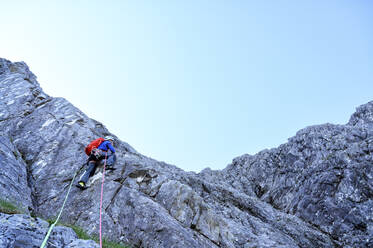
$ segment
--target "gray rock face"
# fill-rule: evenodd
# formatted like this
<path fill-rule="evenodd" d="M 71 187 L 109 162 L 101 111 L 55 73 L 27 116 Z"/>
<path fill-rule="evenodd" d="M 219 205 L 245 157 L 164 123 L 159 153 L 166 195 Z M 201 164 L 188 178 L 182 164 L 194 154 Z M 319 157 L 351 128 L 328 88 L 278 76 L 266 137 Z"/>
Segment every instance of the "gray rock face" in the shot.
<path fill-rule="evenodd" d="M 0 199 L 2 199 L 12 203 L 18 207 L 21 211 L 28 212 L 32 209 L 33 203 L 32 205 L 31 189 L 28 183 L 27 167 L 22 159 L 21 155 L 16 147 L 12 143 L 10 137 L 5 134 L 0 132 L 0 169 Z"/>
<path fill-rule="evenodd" d="M 275 149 L 263 151 L 254 156 L 245 155 L 235 159 L 223 172 L 221 176 L 235 187 L 248 195 L 255 196 L 282 211 L 299 217 L 329 235 L 336 243 L 344 247 L 373 247 L 373 241 L 373 179 L 373 158 L 372 154 L 373 142 L 372 123 L 373 101 L 359 108 L 352 118 L 348 125 L 333 125 L 329 124 L 318 126 L 309 127 L 299 131 L 295 137 L 290 138 L 288 143 Z M 364 119 L 357 119 L 358 115 Z"/>
<path fill-rule="evenodd" d="M 9 215 L 0 213 L 0 247 L 13 247 L 18 248 L 22 247 L 33 248 L 39 248 L 43 241 L 50 225 L 45 221 L 38 218 L 33 218 L 24 214 Z M 56 226 L 53 230 L 48 240 L 46 247 L 49 248 L 55 247 L 82 248 L 89 248 L 100 247 L 93 241 L 91 241 L 78 239 L 76 234 L 71 228 L 60 226 Z"/>
<path fill-rule="evenodd" d="M 373 234 L 372 193 L 373 101 L 358 108 L 347 125 L 324 125 L 309 127 L 300 131 L 285 144 L 277 148 L 263 151 L 253 156 L 244 155 L 237 158 L 222 171 L 204 170 L 200 173 L 186 172 L 172 165 L 157 161 L 140 154 L 128 144 L 118 139 L 115 144 L 118 158 L 115 171 L 106 172 L 103 205 L 103 234 L 108 239 L 130 244 L 134 247 L 354 247 L 371 247 Z M 91 119 L 64 99 L 50 97 L 44 93 L 25 63 L 12 63 L 0 58 L 0 128 L 2 135 L 0 145 L 1 166 L 5 168 L 0 184 L 3 190 L 1 197 L 15 201 L 38 216 L 45 218 L 57 217 L 56 210 L 61 207 L 69 185 L 75 173 L 82 174 L 86 158 L 84 148 L 92 139 L 109 134 L 114 136 L 101 124 Z M 98 170 L 89 182 L 90 187 L 86 190 L 72 189 L 62 217 L 63 222 L 80 226 L 91 234 L 98 235 L 99 211 L 102 171 Z"/>

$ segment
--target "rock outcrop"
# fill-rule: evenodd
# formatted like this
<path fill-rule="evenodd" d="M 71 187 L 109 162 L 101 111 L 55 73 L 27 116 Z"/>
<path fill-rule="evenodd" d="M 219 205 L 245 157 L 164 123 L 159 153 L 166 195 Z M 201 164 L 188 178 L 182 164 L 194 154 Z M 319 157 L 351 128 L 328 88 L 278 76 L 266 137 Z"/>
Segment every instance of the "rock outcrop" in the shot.
<path fill-rule="evenodd" d="M 103 220 L 104 236 L 108 239 L 129 244 L 134 247 L 356 247 L 373 247 L 373 169 L 373 101 L 359 107 L 345 126 L 328 124 L 308 127 L 300 131 L 286 143 L 277 148 L 262 151 L 255 155 L 245 155 L 235 158 L 223 171 L 204 170 L 200 173 L 186 172 L 172 165 L 157 161 L 139 153 L 127 143 L 117 139 L 116 144 L 118 160 L 115 171 L 106 172 Z M 56 210 L 61 207 L 69 185 L 75 173 L 82 174 L 86 158 L 83 149 L 89 141 L 100 136 L 113 135 L 100 123 L 91 119 L 63 98 L 54 98 L 45 94 L 25 63 L 14 63 L 0 58 L 0 162 L 2 170 L 0 174 L 0 198 L 16 203 L 23 211 L 44 219 L 57 217 Z M 89 181 L 90 187 L 84 191 L 73 188 L 62 216 L 62 222 L 80 226 L 93 236 L 98 234 L 99 205 L 101 169 Z M 27 215 L 10 216 L 0 215 L 5 218 L 27 222 Z M 46 224 L 34 229 L 35 235 L 45 232 Z M 64 245 L 79 241 L 74 237 L 59 242 Z M 19 241 L 13 235 L 13 242 Z"/>
<path fill-rule="evenodd" d="M 0 247 L 16 247 L 39 248 L 43 241 L 49 228 L 49 224 L 44 220 L 21 214 L 9 215 L 0 213 Z M 48 247 L 57 247 L 80 248 L 95 248 L 100 246 L 93 241 L 78 239 L 77 235 L 71 228 L 60 226 L 56 226 L 53 230 L 48 240 Z"/>

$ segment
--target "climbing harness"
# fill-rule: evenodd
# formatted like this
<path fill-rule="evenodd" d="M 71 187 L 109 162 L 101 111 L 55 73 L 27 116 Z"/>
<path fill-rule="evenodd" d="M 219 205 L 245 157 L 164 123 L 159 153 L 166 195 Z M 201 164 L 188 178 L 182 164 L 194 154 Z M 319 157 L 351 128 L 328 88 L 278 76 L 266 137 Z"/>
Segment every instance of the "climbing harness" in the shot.
<path fill-rule="evenodd" d="M 102 248 L 102 230 L 101 226 L 102 220 L 102 210 L 103 194 L 103 190 L 105 175 L 105 170 L 107 159 L 107 152 L 106 152 L 104 165 L 102 179 L 101 191 L 100 204 L 100 211 L 99 215 L 100 213 L 99 224 L 99 230 L 100 244 L 100 248 Z"/>
<path fill-rule="evenodd" d="M 44 240 L 41 245 L 40 248 L 44 248 L 46 245 L 49 237 L 52 231 L 52 230 L 59 220 L 63 210 L 66 202 L 68 198 L 72 185 L 76 176 L 78 172 L 78 170 L 74 175 L 72 180 L 71 181 L 67 194 L 64 200 L 63 204 L 61 208 L 58 216 L 54 223 L 51 225 Z"/>

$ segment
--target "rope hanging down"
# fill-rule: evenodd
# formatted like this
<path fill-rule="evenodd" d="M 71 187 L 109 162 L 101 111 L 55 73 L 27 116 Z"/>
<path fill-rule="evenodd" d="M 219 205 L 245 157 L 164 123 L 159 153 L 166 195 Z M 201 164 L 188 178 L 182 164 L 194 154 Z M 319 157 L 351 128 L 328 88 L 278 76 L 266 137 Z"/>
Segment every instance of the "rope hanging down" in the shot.
<path fill-rule="evenodd" d="M 63 210 L 68 197 L 73 183 L 76 176 L 78 172 L 77 170 L 74 175 L 69 187 L 68 192 L 64 200 L 63 204 L 61 208 L 58 216 L 56 220 L 50 227 L 45 238 L 40 247 L 40 248 L 44 248 L 46 245 L 49 237 L 54 227 L 57 223 L 59 220 Z"/>
<path fill-rule="evenodd" d="M 102 210 L 103 194 L 103 190 L 105 175 L 105 170 L 107 158 L 107 152 L 106 152 L 104 165 L 102 179 L 101 191 L 100 204 L 100 211 L 99 216 L 100 214 L 99 223 L 99 230 L 100 244 L 100 248 L 102 248 L 102 217 Z"/>

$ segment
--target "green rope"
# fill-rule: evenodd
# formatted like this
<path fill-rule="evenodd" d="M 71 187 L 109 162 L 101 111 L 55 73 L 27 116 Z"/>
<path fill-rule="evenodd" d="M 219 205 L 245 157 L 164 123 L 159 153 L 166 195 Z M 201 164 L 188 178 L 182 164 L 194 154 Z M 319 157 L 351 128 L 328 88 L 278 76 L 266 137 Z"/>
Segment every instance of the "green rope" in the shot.
<path fill-rule="evenodd" d="M 54 227 L 57 223 L 61 215 L 63 210 L 69 194 L 71 189 L 71 187 L 77 174 L 77 172 L 76 172 L 70 184 L 67 195 L 66 196 L 60 211 L 58 216 L 56 220 L 50 227 L 45 238 L 44 239 L 43 243 L 41 244 L 40 248 L 44 248 L 46 245 L 49 237 Z"/>

